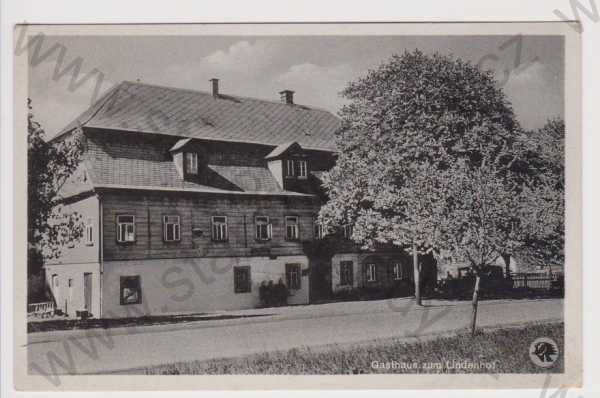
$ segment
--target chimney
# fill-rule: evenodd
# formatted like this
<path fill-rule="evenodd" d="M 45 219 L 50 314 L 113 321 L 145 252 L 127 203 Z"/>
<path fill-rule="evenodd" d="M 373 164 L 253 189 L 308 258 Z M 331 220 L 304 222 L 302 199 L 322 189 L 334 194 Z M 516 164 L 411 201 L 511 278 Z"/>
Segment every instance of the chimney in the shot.
<path fill-rule="evenodd" d="M 294 92 L 295 91 L 289 90 L 284 90 L 279 92 L 280 96 L 282 102 L 288 104 L 294 104 L 293 98 Z"/>
<path fill-rule="evenodd" d="M 219 96 L 219 79 L 215 78 L 212 78 L 209 80 L 212 84 L 212 94 L 214 98 L 218 98 Z"/>

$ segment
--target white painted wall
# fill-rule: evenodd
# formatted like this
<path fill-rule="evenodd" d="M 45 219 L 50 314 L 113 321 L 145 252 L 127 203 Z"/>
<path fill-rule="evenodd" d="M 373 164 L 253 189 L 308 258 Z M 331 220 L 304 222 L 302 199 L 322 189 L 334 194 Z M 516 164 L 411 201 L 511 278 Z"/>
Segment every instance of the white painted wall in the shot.
<path fill-rule="evenodd" d="M 103 296 L 102 317 L 121 317 L 175 313 L 199 313 L 218 310 L 229 310 L 253 308 L 259 306 L 259 285 L 264 280 L 272 280 L 276 284 L 280 277 L 285 282 L 285 264 L 290 263 L 301 264 L 301 269 L 308 270 L 308 258 L 304 256 L 286 256 L 273 259 L 265 257 L 201 258 L 115 261 L 105 262 L 103 266 Z M 120 305 L 120 276 L 141 276 L 142 304 Z M 234 293 L 234 266 L 251 266 L 251 293 Z M 288 304 L 307 304 L 309 300 L 309 279 L 307 274 L 302 277 L 300 290 L 294 291 L 292 296 L 288 298 Z"/>
<path fill-rule="evenodd" d="M 356 253 L 345 253 L 343 254 L 335 254 L 332 258 L 332 279 L 332 288 L 333 292 L 348 289 L 359 286 L 359 279 L 362 277 L 359 266 L 360 255 Z M 340 263 L 343 261 L 353 261 L 353 286 L 345 285 L 340 285 Z"/>
<path fill-rule="evenodd" d="M 57 308 L 65 312 L 71 317 L 75 317 L 76 311 L 84 309 L 84 273 L 92 273 L 92 295 L 91 297 L 92 307 L 90 311 L 94 317 L 100 316 L 100 268 L 99 263 L 83 263 L 81 264 L 58 264 L 45 266 L 46 281 L 56 301 Z M 57 274 L 59 285 L 56 290 L 52 285 L 52 276 Z M 73 281 L 70 289 L 68 285 L 69 279 Z"/>
<path fill-rule="evenodd" d="M 276 180 L 280 188 L 284 189 L 283 178 L 283 170 L 282 161 L 283 160 L 280 159 L 276 160 L 268 161 L 268 167 L 273 176 Z"/>

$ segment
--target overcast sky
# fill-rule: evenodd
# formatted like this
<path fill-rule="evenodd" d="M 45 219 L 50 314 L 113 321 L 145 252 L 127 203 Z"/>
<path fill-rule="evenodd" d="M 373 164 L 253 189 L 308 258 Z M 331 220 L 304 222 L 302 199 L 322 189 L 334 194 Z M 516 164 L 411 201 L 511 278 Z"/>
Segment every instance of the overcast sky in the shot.
<path fill-rule="evenodd" d="M 79 78 L 96 69 L 104 75 L 101 92 L 124 80 L 209 91 L 209 78 L 220 78 L 221 93 L 279 100 L 278 91 L 285 89 L 295 90 L 295 103 L 322 107 L 336 113 L 343 103 L 338 94 L 346 84 L 387 60 L 392 55 L 417 48 L 427 53 L 440 52 L 481 64 L 486 69 L 492 69 L 512 104 L 522 126 L 529 129 L 541 127 L 547 118 L 564 115 L 564 72 L 563 39 L 557 36 L 525 36 L 521 38 L 504 36 L 374 36 L 352 37 L 321 36 L 301 37 L 195 37 L 191 36 L 117 37 L 56 37 L 46 37 L 42 52 L 58 43 L 66 49 L 63 68 L 79 56 L 83 60 Z M 35 116 L 51 137 L 89 106 L 93 99 L 98 73 L 74 90 L 68 88 L 75 67 L 58 79 L 53 78 L 58 57 L 56 52 L 36 66 L 30 66 L 30 95 Z"/>

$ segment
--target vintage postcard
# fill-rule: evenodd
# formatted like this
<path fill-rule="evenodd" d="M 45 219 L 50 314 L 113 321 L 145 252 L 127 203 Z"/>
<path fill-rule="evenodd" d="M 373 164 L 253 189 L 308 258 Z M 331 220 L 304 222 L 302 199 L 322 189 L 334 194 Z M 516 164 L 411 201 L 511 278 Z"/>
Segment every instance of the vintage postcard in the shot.
<path fill-rule="evenodd" d="M 83 25 L 19 25 L 15 27 L 15 204 L 15 383 L 19 390 L 159 389 L 454 388 L 534 388 L 581 386 L 582 370 L 580 118 L 580 36 L 569 23 Z"/>

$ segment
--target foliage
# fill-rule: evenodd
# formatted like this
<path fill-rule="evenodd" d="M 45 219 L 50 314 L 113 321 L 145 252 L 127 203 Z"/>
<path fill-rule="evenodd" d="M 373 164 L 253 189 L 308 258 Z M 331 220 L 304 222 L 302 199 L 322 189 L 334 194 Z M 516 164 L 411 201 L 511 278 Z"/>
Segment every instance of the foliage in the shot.
<path fill-rule="evenodd" d="M 352 101 L 341 112 L 343 123 L 336 139 L 341 152 L 334 168 L 323 177 L 330 200 L 320 211 L 320 221 L 329 227 L 350 223 L 354 224 L 353 239 L 369 249 L 382 242 L 403 246 L 415 242 L 421 251 L 433 251 L 436 256 L 467 263 L 477 270 L 494 263 L 500 254 L 512 254 L 533 242 L 542 242 L 560 227 L 562 202 L 556 196 L 555 182 L 540 170 L 561 158 L 561 152 L 549 150 L 539 155 L 536 165 L 532 162 L 535 138 L 522 132 L 502 91 L 496 86 L 491 72 L 482 71 L 470 63 L 440 55 L 427 56 L 418 51 L 397 56 L 348 86 L 342 94 Z M 553 124 L 543 132 L 551 137 L 560 137 Z"/>
<path fill-rule="evenodd" d="M 475 166 L 482 160 L 484 150 L 509 167 L 516 161 L 514 147 L 518 145 L 515 132 L 519 127 L 502 91 L 495 86 L 492 72 L 483 72 L 470 63 L 437 54 L 429 57 L 417 50 L 392 57 L 389 61 L 348 86 L 342 93 L 351 102 L 341 110 L 342 126 L 336 137 L 340 155 L 334 168 L 324 176 L 324 184 L 331 200 L 322 208 L 320 215 L 321 222 L 329 227 L 346 223 L 355 223 L 353 239 L 367 247 L 373 247 L 376 242 L 392 242 L 398 245 L 405 245 L 415 241 L 421 249 L 430 249 L 441 202 L 432 198 L 437 195 L 439 179 L 426 179 L 429 174 L 449 168 L 459 159 L 466 159 Z"/>
<path fill-rule="evenodd" d="M 28 275 L 27 302 L 30 303 L 37 303 L 41 302 L 50 301 L 51 296 L 43 274 L 38 272 L 37 274 Z"/>
<path fill-rule="evenodd" d="M 556 118 L 548 120 L 544 127 L 527 135 L 527 163 L 531 170 L 530 174 L 536 178 L 538 189 L 536 197 L 538 202 L 531 205 L 542 225 L 546 225 L 546 233 L 540 237 L 531 236 L 526 244 L 517 254 L 522 262 L 540 266 L 557 265 L 562 266 L 564 262 L 564 229 L 565 191 L 564 150 L 565 127 L 563 119 Z"/>
<path fill-rule="evenodd" d="M 281 279 L 275 285 L 271 279 L 269 282 L 263 281 L 259 287 L 259 296 L 260 302 L 262 307 L 283 306 L 287 305 L 287 299 L 289 295 L 289 291 L 287 287 Z"/>
<path fill-rule="evenodd" d="M 75 212 L 68 211 L 61 201 L 60 190 L 78 167 L 82 151 L 82 142 L 79 134 L 71 134 L 62 139 L 51 142 L 45 141 L 45 132 L 35 120 L 31 110 L 31 100 L 27 100 L 30 111 L 28 115 L 28 239 L 29 249 L 28 274 L 38 273 L 41 265 L 42 257 L 49 258 L 59 257 L 61 246 L 78 239 L 82 236 L 83 228 L 80 215 Z"/>

